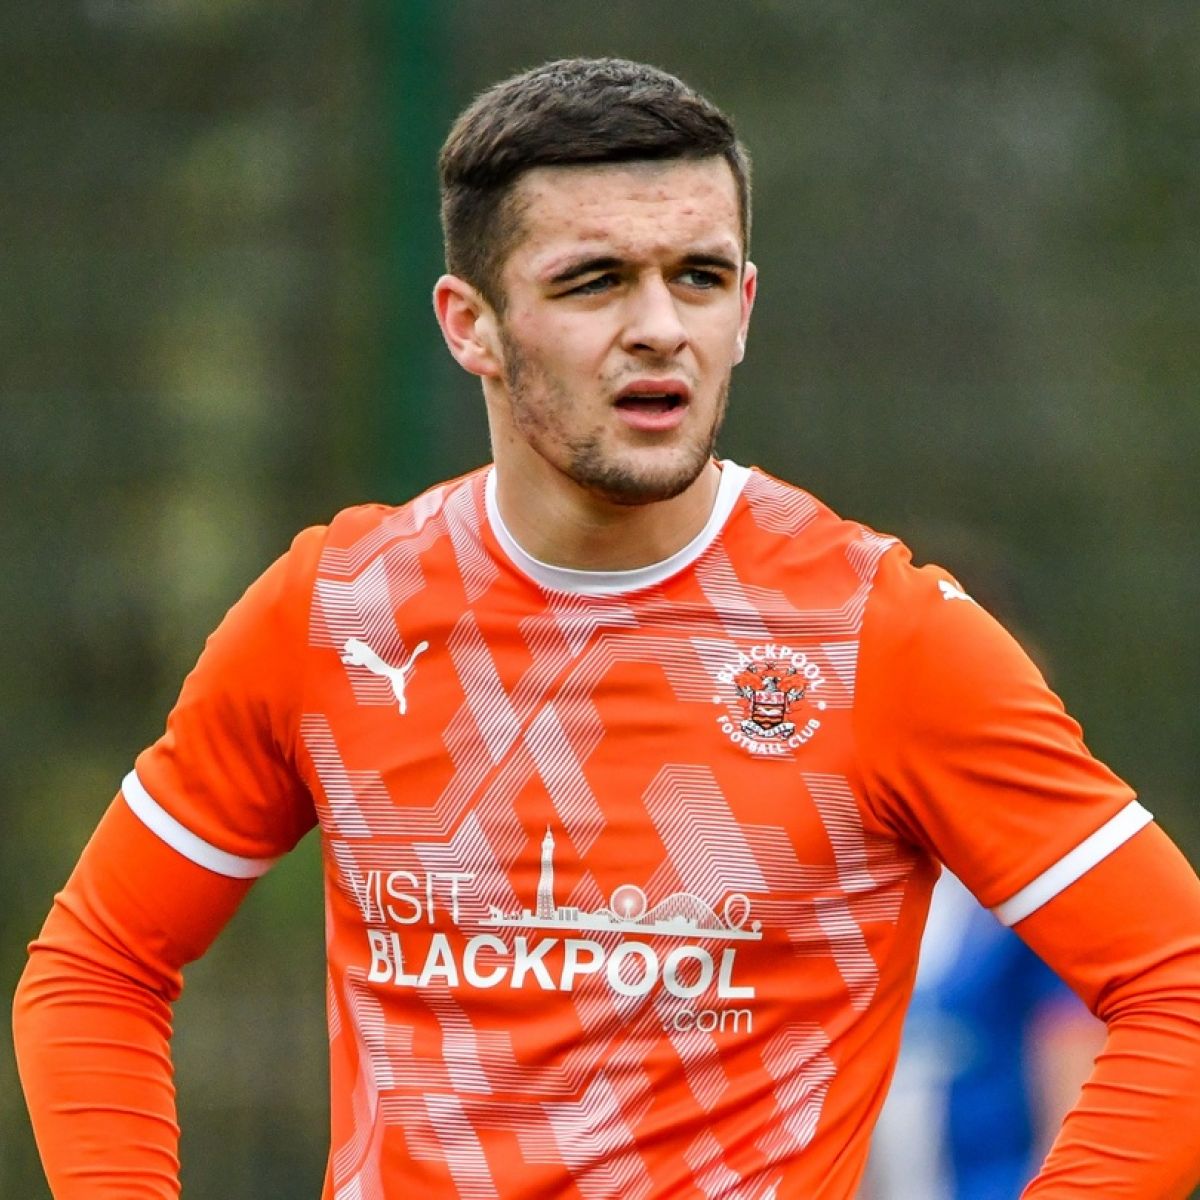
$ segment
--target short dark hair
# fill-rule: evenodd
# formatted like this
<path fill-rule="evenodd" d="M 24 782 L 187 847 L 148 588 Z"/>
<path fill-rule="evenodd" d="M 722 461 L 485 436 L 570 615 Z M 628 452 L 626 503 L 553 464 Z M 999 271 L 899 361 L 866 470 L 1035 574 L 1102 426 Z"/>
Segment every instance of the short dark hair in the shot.
<path fill-rule="evenodd" d="M 535 167 L 723 157 L 730 167 L 736 184 L 743 246 L 748 251 L 750 220 L 750 160 L 728 117 L 704 97 L 671 74 L 654 67 L 615 58 L 554 60 L 501 82 L 484 91 L 461 114 L 449 132 L 439 158 L 442 222 L 447 270 L 474 285 L 494 307 L 503 308 L 502 265 L 520 236 L 520 219 L 510 200 L 519 176 Z"/>

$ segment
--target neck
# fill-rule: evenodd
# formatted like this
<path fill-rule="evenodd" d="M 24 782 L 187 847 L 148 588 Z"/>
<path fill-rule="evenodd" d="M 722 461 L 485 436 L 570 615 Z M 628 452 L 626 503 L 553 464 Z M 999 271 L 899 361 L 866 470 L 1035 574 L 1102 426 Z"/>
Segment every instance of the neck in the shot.
<path fill-rule="evenodd" d="M 556 486 L 540 486 L 525 473 L 511 469 L 496 455 L 496 502 L 507 530 L 527 555 L 549 565 L 578 570 L 606 571 L 631 570 L 662 561 L 683 548 L 700 533 L 712 512 L 722 472 L 711 460 L 686 490 L 671 499 L 639 505 L 621 505 L 600 498 L 561 475 Z"/>

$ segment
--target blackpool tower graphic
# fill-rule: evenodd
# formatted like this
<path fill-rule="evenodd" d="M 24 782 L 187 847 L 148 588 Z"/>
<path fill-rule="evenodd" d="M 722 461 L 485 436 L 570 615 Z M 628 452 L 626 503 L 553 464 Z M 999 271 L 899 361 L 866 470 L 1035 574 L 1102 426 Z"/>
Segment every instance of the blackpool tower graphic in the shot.
<path fill-rule="evenodd" d="M 554 839 L 548 824 L 542 843 L 541 854 L 541 867 L 536 896 L 536 916 L 542 920 L 552 919 L 557 915 L 553 895 L 553 867 Z"/>
<path fill-rule="evenodd" d="M 720 915 L 701 897 L 685 892 L 674 892 L 651 907 L 642 888 L 630 883 L 620 884 L 611 895 L 610 904 L 587 912 L 576 906 L 557 906 L 554 896 L 554 861 L 555 841 L 549 824 L 541 843 L 539 874 L 534 908 L 505 913 L 495 905 L 489 905 L 489 915 L 482 925 L 494 928 L 565 929 L 580 931 L 617 931 L 644 935 L 655 934 L 676 937 L 695 937 L 728 940 L 762 938 L 760 921 L 749 921 L 751 903 L 743 893 L 727 895 Z"/>

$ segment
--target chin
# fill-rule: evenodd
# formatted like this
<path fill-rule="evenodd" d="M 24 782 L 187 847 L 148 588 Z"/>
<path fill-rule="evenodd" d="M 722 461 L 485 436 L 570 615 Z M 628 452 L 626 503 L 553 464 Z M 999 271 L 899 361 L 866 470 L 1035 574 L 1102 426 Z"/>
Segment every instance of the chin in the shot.
<path fill-rule="evenodd" d="M 655 465 L 601 461 L 594 457 L 580 456 L 573 461 L 567 473 L 572 480 L 595 496 L 615 505 L 638 506 L 670 500 L 686 491 L 699 477 L 711 459 L 711 446 L 701 452 L 690 455 L 684 460 Z"/>

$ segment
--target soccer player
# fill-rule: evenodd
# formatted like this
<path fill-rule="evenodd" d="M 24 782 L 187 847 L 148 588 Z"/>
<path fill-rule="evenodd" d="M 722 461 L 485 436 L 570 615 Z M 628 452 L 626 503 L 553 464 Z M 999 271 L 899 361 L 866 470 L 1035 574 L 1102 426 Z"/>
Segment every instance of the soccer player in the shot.
<path fill-rule="evenodd" d="M 1075 724 L 1013 641 L 940 569 L 915 569 L 901 543 L 838 516 L 801 489 L 712 455 L 733 368 L 743 356 L 758 274 L 748 259 L 748 163 L 726 116 L 672 76 L 622 60 L 546 64 L 484 92 L 457 120 L 440 157 L 447 264 L 433 301 L 451 355 L 482 382 L 495 463 L 397 507 L 359 506 L 301 534 L 228 613 L 186 681 L 162 739 L 138 757 L 34 945 L 14 1010 L 21 1074 L 47 1174 L 58 1198 L 175 1196 L 177 1133 L 166 1035 L 183 965 L 207 948 L 255 879 L 317 824 L 325 860 L 332 1129 L 325 1198 L 848 1200 L 854 1193 L 893 1060 L 938 859 L 1064 976 L 1108 1024 L 1106 1048 L 1029 1197 L 1183 1197 L 1200 1169 L 1200 882 L 1127 787 L 1087 753 Z"/>

